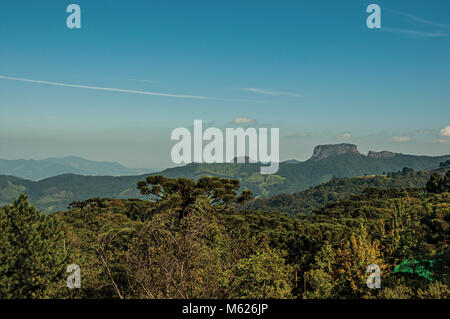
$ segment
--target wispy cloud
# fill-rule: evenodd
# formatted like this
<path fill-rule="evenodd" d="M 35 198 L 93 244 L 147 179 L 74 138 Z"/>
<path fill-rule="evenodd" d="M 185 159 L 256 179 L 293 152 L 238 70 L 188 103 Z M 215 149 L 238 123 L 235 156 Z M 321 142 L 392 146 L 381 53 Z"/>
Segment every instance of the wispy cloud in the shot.
<path fill-rule="evenodd" d="M 432 31 L 424 31 L 411 29 L 397 28 L 384 27 L 380 30 L 390 32 L 413 35 L 413 36 L 434 37 L 446 37 L 450 36 L 449 32 L 440 31 L 442 30 Z M 383 8 L 383 11 L 389 12 L 399 16 L 405 17 L 415 22 L 422 24 L 429 25 L 437 27 L 446 29 L 450 29 L 450 25 L 445 24 L 432 21 L 407 13 L 387 8 Z"/>
<path fill-rule="evenodd" d="M 421 135 L 434 135 L 436 133 L 435 130 L 427 129 L 419 129 L 421 130 L 416 130 L 415 132 Z"/>
<path fill-rule="evenodd" d="M 298 132 L 300 133 L 296 133 L 289 135 L 287 135 L 286 138 L 291 139 L 299 139 L 304 138 L 311 137 L 311 134 L 306 132 Z"/>
<path fill-rule="evenodd" d="M 381 28 L 382 32 L 383 31 L 398 33 L 414 35 L 418 36 L 431 37 L 446 37 L 450 36 L 450 34 L 443 32 L 439 31 L 433 32 L 420 31 L 407 29 L 401 29 L 386 27 Z"/>
<path fill-rule="evenodd" d="M 406 136 L 396 136 L 392 137 L 389 141 L 393 142 L 397 142 L 399 143 L 403 142 L 407 142 L 411 141 L 411 138 Z"/>
<path fill-rule="evenodd" d="M 257 88 L 243 87 L 245 88 L 235 88 L 238 90 L 250 92 L 260 94 L 278 96 L 284 96 L 300 98 L 304 96 L 301 95 L 296 93 L 280 91 L 275 91 Z"/>
<path fill-rule="evenodd" d="M 445 144 L 450 144 L 450 140 L 441 139 L 437 139 L 433 141 L 434 143 Z"/>
<path fill-rule="evenodd" d="M 86 89 L 93 90 L 124 93 L 164 97 L 175 98 L 187 99 L 208 100 L 226 101 L 235 102 L 246 102 L 265 103 L 265 101 L 250 100 L 236 99 L 220 98 L 204 96 L 192 95 L 180 94 L 164 93 L 147 91 L 124 89 L 93 86 L 82 85 L 76 84 L 38 80 L 23 78 L 12 77 L 3 75 L 0 75 L 0 79 L 23 82 L 33 83 L 53 86 L 66 87 Z"/>
<path fill-rule="evenodd" d="M 347 132 L 344 133 L 337 136 L 337 139 L 342 141 L 349 140 L 353 137 L 352 136 L 351 133 Z"/>
<path fill-rule="evenodd" d="M 433 21 L 427 20 L 417 16 L 399 11 L 386 8 L 383 8 L 384 11 L 391 12 L 391 13 L 406 17 L 414 21 L 424 24 L 436 26 L 438 27 L 450 29 L 450 25 L 439 23 Z"/>

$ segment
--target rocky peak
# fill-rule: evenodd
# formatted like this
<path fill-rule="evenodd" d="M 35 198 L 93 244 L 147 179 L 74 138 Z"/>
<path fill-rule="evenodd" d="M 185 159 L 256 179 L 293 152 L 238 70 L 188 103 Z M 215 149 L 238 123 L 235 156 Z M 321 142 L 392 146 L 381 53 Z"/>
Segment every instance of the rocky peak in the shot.
<path fill-rule="evenodd" d="M 368 155 L 367 155 L 368 157 L 379 158 L 390 158 L 394 157 L 398 155 L 398 153 L 396 153 L 388 151 L 383 151 L 377 152 L 373 151 L 369 151 Z"/>
<path fill-rule="evenodd" d="M 319 160 L 332 156 L 336 156 L 348 153 L 351 153 L 360 154 L 358 151 L 357 146 L 353 144 L 343 143 L 340 144 L 320 145 L 319 145 L 314 148 L 314 151 L 312 156 L 311 159 L 318 160 Z"/>

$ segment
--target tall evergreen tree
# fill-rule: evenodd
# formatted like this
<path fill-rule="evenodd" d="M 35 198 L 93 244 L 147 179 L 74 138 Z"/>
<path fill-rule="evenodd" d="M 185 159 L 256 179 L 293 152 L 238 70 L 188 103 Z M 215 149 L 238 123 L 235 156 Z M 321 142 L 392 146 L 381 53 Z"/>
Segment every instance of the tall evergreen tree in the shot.
<path fill-rule="evenodd" d="M 0 298 L 41 298 L 46 297 L 45 291 L 56 282 L 64 282 L 64 277 L 66 254 L 64 244 L 64 234 L 62 226 L 54 217 L 41 214 L 30 203 L 26 195 L 21 194 L 19 198 L 11 204 L 0 209 Z"/>
<path fill-rule="evenodd" d="M 426 185 L 426 189 L 428 193 L 438 193 L 442 192 L 442 178 L 439 174 L 435 173 L 433 173 L 430 178 Z"/>

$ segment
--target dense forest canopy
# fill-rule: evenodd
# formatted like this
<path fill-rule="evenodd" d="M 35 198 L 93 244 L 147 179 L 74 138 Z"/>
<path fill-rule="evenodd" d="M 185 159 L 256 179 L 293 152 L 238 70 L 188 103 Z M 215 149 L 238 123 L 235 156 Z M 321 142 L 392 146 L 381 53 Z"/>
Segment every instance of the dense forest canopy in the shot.
<path fill-rule="evenodd" d="M 433 174 L 423 188 L 394 188 L 368 187 L 364 191 L 321 205 L 312 205 L 313 212 L 294 217 L 278 212 L 266 212 L 252 209 L 252 195 L 250 191 L 239 192 L 239 181 L 216 177 L 205 177 L 198 180 L 152 176 L 138 182 L 138 189 L 147 199 L 113 199 L 99 198 L 73 203 L 69 210 L 50 215 L 40 214 L 24 195 L 1 209 L 0 296 L 12 298 L 301 298 L 449 298 L 449 273 L 450 171 L 445 176 Z M 70 264 L 79 264 L 82 274 L 81 289 L 67 289 L 65 267 Z M 368 266 L 373 264 L 380 268 L 381 289 L 369 289 L 366 283 Z M 415 172 L 401 171 L 400 176 L 414 176 Z"/>

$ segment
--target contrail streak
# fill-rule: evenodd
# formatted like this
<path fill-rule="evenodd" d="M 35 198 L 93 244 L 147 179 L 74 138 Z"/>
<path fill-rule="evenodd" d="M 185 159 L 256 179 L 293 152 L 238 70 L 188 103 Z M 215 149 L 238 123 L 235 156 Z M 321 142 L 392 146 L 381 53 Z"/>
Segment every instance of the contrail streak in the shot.
<path fill-rule="evenodd" d="M 5 76 L 0 74 L 0 79 L 32 83 L 55 86 L 77 88 L 104 91 L 124 93 L 145 95 L 166 97 L 175 98 L 206 100 L 232 101 L 237 102 L 249 102 L 264 103 L 264 101 L 246 100 L 234 99 L 216 98 L 212 97 L 191 95 L 162 93 L 156 92 L 145 91 L 125 89 L 115 88 L 111 88 L 94 86 L 90 86 L 75 84 L 56 82 L 47 81 L 30 79 L 13 77 Z"/>

